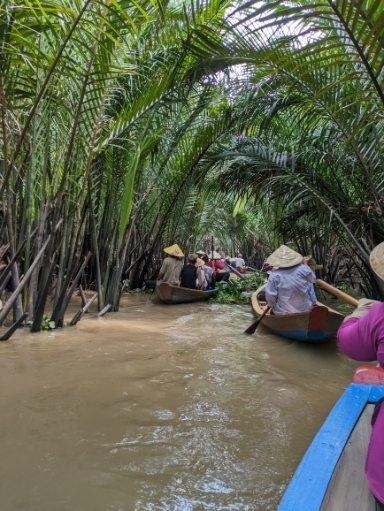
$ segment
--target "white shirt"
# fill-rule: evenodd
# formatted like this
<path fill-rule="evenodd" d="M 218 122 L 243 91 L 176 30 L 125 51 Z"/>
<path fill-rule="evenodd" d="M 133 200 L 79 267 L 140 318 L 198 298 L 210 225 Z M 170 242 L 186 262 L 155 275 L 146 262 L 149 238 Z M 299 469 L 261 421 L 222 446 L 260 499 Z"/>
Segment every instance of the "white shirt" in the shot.
<path fill-rule="evenodd" d="M 245 267 L 245 263 L 244 259 L 240 257 L 236 257 L 235 259 L 234 257 L 234 263 L 235 261 L 234 267 L 237 268 L 241 267 Z"/>
<path fill-rule="evenodd" d="M 280 269 L 273 270 L 269 276 L 265 291 L 268 305 L 272 307 L 274 313 L 295 313 L 308 311 L 312 308 L 313 302 L 310 297 L 311 287 L 316 280 L 316 276 L 309 266 L 301 264 L 290 268 Z"/>

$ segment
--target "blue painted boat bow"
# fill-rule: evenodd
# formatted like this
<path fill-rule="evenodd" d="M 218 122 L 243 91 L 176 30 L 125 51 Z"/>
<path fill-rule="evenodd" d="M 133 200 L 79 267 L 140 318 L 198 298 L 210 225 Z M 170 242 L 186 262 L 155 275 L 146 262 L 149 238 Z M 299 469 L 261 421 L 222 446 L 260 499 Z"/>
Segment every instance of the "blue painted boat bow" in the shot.
<path fill-rule="evenodd" d="M 337 463 L 349 438 L 365 407 L 369 403 L 375 403 L 384 398 L 384 385 L 370 385 L 351 383 L 335 405 L 307 450 L 283 496 L 277 511 L 319 511 Z"/>

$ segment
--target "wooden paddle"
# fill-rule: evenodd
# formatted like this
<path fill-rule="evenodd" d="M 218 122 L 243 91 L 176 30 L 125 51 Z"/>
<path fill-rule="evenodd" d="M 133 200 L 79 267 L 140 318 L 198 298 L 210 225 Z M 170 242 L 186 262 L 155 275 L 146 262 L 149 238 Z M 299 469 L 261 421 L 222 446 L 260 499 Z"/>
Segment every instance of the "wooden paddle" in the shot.
<path fill-rule="evenodd" d="M 326 282 L 320 279 L 317 279 L 315 283 L 318 287 L 338 298 L 344 301 L 350 305 L 356 307 L 358 304 L 358 300 L 344 292 L 340 290 Z"/>
<path fill-rule="evenodd" d="M 268 312 L 271 309 L 269 308 L 271 307 L 267 306 L 261 316 L 251 325 L 244 331 L 245 334 L 252 335 L 256 330 L 259 324 L 264 317 Z"/>
<path fill-rule="evenodd" d="M 237 270 L 227 262 L 225 262 L 225 264 L 229 269 L 231 271 L 241 279 L 247 278 L 245 276 Z"/>

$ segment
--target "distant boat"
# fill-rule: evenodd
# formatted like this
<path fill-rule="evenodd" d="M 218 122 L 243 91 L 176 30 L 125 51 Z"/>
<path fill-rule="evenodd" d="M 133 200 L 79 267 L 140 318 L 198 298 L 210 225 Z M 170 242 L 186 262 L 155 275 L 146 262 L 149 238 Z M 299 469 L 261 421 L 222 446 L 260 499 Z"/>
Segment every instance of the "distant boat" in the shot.
<path fill-rule="evenodd" d="M 268 312 L 260 323 L 272 332 L 283 337 L 290 339 L 314 343 L 326 340 L 336 335 L 338 329 L 344 318 L 342 314 L 318 302 L 310 311 L 302 313 L 274 314 Z M 260 317 L 267 305 L 261 298 L 265 286 L 261 286 L 252 296 L 252 307 L 256 316 Z"/>
<path fill-rule="evenodd" d="M 304 455 L 289 484 L 278 507 L 278 511 L 377 511 L 379 507 L 369 490 L 364 471 L 365 461 L 371 430 L 370 421 L 375 404 L 384 399 L 384 369 L 366 365 L 358 368 L 355 372 L 353 383 L 349 385 L 333 408 Z"/>
<path fill-rule="evenodd" d="M 156 287 L 156 294 L 159 300 L 167 304 L 175 304 L 195 302 L 207 300 L 216 294 L 218 290 L 214 290 L 204 291 L 191 289 L 173 285 L 163 282 Z"/>

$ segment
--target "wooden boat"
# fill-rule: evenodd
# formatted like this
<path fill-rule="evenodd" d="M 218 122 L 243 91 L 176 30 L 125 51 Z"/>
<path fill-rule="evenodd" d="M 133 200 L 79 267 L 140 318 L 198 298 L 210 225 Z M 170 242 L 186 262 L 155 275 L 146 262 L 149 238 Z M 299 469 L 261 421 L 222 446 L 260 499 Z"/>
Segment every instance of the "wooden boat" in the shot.
<path fill-rule="evenodd" d="M 384 399 L 384 369 L 371 366 L 361 366 L 355 372 L 354 379 L 333 408 L 304 455 L 289 484 L 278 507 L 278 511 L 375 511 L 381 509 L 371 494 L 364 473 L 365 460 L 371 431 L 370 421 L 375 404 Z"/>
<path fill-rule="evenodd" d="M 203 301 L 207 300 L 216 294 L 218 290 L 214 290 L 204 291 L 191 289 L 173 285 L 163 282 L 156 287 L 156 294 L 160 301 L 169 304 L 176 304 Z"/>
<path fill-rule="evenodd" d="M 318 302 L 310 311 L 302 313 L 276 314 L 267 313 L 260 323 L 272 332 L 285 338 L 314 343 L 323 341 L 334 336 L 344 318 L 342 314 Z M 266 308 L 266 303 L 261 299 L 264 285 L 252 295 L 252 307 L 256 316 L 259 318 Z"/>

